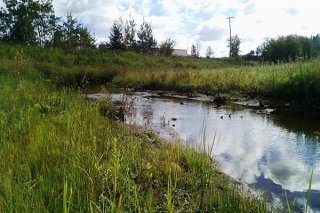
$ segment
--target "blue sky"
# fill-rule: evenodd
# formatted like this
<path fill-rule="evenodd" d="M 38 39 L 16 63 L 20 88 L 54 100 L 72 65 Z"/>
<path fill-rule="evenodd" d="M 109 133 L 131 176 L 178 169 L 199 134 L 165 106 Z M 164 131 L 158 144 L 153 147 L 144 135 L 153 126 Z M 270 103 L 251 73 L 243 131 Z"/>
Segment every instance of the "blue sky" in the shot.
<path fill-rule="evenodd" d="M 107 40 L 108 33 L 114 19 L 121 16 L 125 19 L 131 14 L 136 20 L 138 24 L 141 23 L 143 17 L 152 24 L 155 37 L 159 42 L 164 41 L 166 37 L 170 37 L 176 40 L 176 48 L 187 49 L 187 43 L 192 44 L 199 43 L 202 55 L 204 54 L 205 50 L 209 45 L 213 48 L 216 57 L 227 56 L 228 54 L 227 42 L 228 36 L 228 23 L 225 18 L 230 15 L 236 18 L 232 20 L 233 34 L 238 34 L 242 41 L 241 48 L 241 53 L 244 54 L 257 47 L 267 37 L 276 37 L 280 35 L 297 34 L 308 36 L 314 35 L 320 32 L 320 21 L 317 15 L 320 4 L 320 0 L 211 0 L 53 0 L 53 2 L 57 15 L 64 16 L 67 12 L 71 12 L 76 16 L 93 32 L 99 41 Z"/>

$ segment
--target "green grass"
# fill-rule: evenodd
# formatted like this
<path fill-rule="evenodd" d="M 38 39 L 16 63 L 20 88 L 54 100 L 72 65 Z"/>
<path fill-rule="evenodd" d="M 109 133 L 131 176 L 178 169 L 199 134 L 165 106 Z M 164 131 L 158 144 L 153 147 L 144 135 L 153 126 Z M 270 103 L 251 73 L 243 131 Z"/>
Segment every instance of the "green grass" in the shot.
<path fill-rule="evenodd" d="M 165 143 L 149 132 L 134 134 L 136 131 L 100 114 L 103 110 L 112 110 L 112 104 L 100 103 L 84 100 L 79 91 L 71 88 L 57 88 L 56 83 L 67 75 L 71 76 L 77 73 L 78 66 L 68 65 L 68 54 L 66 65 L 55 64 L 53 57 L 59 57 L 53 52 L 58 50 L 32 52 L 32 46 L 19 51 L 17 46 L 1 48 L 0 65 L 0 133 L 0 212 L 167 212 L 267 212 L 266 204 L 250 195 L 218 170 L 213 161 L 205 154 L 175 143 Z M 38 67 L 48 66 L 52 69 L 46 73 Z"/>
<path fill-rule="evenodd" d="M 320 107 L 320 59 L 303 62 L 295 62 L 284 64 L 268 64 L 262 65 L 256 62 L 246 62 L 241 60 L 217 59 L 198 59 L 179 57 L 168 58 L 159 56 L 150 56 L 142 55 L 131 52 L 118 52 L 91 50 L 83 50 L 68 52 L 58 49 L 44 49 L 28 46 L 0 44 L 0 62 L 4 70 L 10 70 L 18 73 L 19 67 L 27 65 L 41 74 L 55 85 L 77 88 L 85 88 L 90 85 L 109 83 L 125 87 L 130 87 L 138 89 L 169 90 L 188 93 L 199 92 L 212 95 L 218 95 L 226 97 L 245 97 L 260 98 L 264 97 L 289 102 L 293 102 L 312 107 Z"/>

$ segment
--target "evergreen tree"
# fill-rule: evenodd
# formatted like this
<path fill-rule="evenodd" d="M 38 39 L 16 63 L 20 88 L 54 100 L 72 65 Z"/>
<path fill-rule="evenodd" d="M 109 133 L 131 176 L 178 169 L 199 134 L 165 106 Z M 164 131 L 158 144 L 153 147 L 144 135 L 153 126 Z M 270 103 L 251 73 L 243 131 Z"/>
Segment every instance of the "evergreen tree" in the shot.
<path fill-rule="evenodd" d="M 119 50 L 124 48 L 123 39 L 123 22 L 121 18 L 118 18 L 120 19 L 114 21 L 112 26 L 110 30 L 109 40 L 109 48 Z"/>
<path fill-rule="evenodd" d="M 73 17 L 71 13 L 68 13 L 66 17 L 66 21 L 63 22 L 62 25 L 58 25 L 56 30 L 54 34 L 53 42 L 54 46 L 59 47 L 61 47 L 67 49 L 79 49 L 90 48 L 94 47 L 95 40 L 94 39 L 90 34 L 90 33 L 87 28 L 82 25 L 77 19 Z"/>
<path fill-rule="evenodd" d="M 138 47 L 140 52 L 144 53 L 153 54 L 157 46 L 157 43 L 153 35 L 151 24 L 146 22 L 144 19 L 137 34 L 139 39 L 138 42 Z"/>
<path fill-rule="evenodd" d="M 127 19 L 124 30 L 124 44 L 126 48 L 127 49 L 132 50 L 136 49 L 136 30 L 136 24 L 134 19 L 130 16 L 128 21 Z"/>

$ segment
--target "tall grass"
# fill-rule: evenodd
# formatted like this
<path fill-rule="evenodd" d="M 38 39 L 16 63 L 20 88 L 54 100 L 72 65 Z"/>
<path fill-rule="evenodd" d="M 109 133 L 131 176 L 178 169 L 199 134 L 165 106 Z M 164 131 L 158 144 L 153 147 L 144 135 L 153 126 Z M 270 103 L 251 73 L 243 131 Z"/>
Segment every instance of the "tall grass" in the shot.
<path fill-rule="evenodd" d="M 147 56 L 129 52 L 119 52 L 91 50 L 81 50 L 70 52 L 52 48 L 45 49 L 29 46 L 9 45 L 0 43 L 0 59 L 3 70 L 9 70 L 18 76 L 20 66 L 28 66 L 40 73 L 47 79 L 59 86 L 79 87 L 84 88 L 93 84 L 103 84 L 108 83 L 141 89 L 175 90 L 188 93 L 199 92 L 213 95 L 218 94 L 225 94 L 229 97 L 238 97 L 242 96 L 259 97 L 265 96 L 286 101 L 292 101 L 310 105 L 320 106 L 320 61 L 317 59 L 305 62 L 294 62 L 286 64 L 262 64 L 233 60 L 211 59 L 199 59 L 176 57 L 169 58 L 157 56 Z M 14 61 L 19 63 L 10 63 Z"/>
<path fill-rule="evenodd" d="M 211 159 L 207 155 L 188 148 L 184 148 L 177 144 L 169 144 L 161 141 L 151 134 L 147 133 L 134 134 L 124 125 L 101 115 L 100 103 L 85 100 L 76 90 L 57 88 L 52 84 L 52 79 L 38 74 L 36 62 L 31 61 L 24 54 L 18 58 L 1 58 L 0 77 L 0 119 L 0 212 L 161 212 L 165 211 L 180 212 L 194 212 L 200 210 L 204 212 L 256 212 L 260 209 L 267 211 L 265 204 L 245 193 L 217 170 Z M 154 137 L 151 141 L 147 137 Z"/>
<path fill-rule="evenodd" d="M 313 168 L 311 174 L 310 178 L 307 192 L 306 207 L 305 211 L 308 212 L 308 208 L 310 203 L 311 197 L 311 192 L 312 186 L 313 174 L 314 170 Z"/>
<path fill-rule="evenodd" d="M 320 68 L 320 61 L 317 59 L 305 62 L 294 62 L 286 64 L 267 64 L 263 65 L 255 63 L 233 60 L 211 59 L 199 59 L 176 57 L 169 58 L 157 56 L 149 56 L 128 52 L 119 52 L 91 50 L 81 50 L 70 52 L 52 48 L 45 49 L 29 46 L 9 45 L 0 43 L 0 59 L 4 70 L 11 70 L 14 74 L 19 74 L 19 67 L 27 65 L 40 73 L 46 78 L 58 86 L 80 87 L 84 88 L 91 84 L 101 84 L 110 83 L 128 87 L 168 90 L 173 90 L 190 93 L 195 92 L 200 92 L 208 94 L 226 94 L 232 97 L 247 96 L 255 97 L 264 96 L 289 101 L 293 101 L 316 106 L 320 105 Z M 12 59 L 18 63 L 11 63 Z"/>

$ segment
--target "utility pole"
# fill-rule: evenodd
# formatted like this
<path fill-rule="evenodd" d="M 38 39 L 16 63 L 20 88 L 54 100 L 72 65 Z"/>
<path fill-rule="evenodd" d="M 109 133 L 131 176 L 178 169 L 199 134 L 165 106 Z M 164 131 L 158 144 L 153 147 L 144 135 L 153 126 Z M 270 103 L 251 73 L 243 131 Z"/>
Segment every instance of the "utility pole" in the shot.
<path fill-rule="evenodd" d="M 231 59 L 231 46 L 232 42 L 231 41 L 232 37 L 231 30 L 231 19 L 235 18 L 231 16 L 227 18 L 225 18 L 229 20 L 229 24 L 230 38 L 229 43 L 230 41 L 229 48 L 230 48 L 229 52 L 229 56 Z"/>
<path fill-rule="evenodd" d="M 189 39 L 194 36 L 193 34 L 187 37 L 187 55 L 188 57 L 188 53 L 189 47 L 188 49 L 189 45 Z"/>

